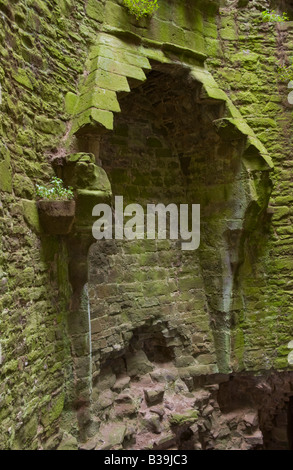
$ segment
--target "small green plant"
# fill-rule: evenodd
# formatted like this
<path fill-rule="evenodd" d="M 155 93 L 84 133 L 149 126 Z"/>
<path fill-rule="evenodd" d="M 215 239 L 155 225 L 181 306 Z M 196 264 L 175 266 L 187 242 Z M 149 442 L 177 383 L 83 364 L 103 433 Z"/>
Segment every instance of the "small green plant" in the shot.
<path fill-rule="evenodd" d="M 277 71 L 281 81 L 288 82 L 293 80 L 293 64 L 291 65 L 278 65 L 277 67 Z"/>
<path fill-rule="evenodd" d="M 158 8 L 157 0 L 123 0 L 123 2 L 124 6 L 128 9 L 130 13 L 136 17 L 136 19 L 139 19 L 144 16 L 151 16 Z"/>
<path fill-rule="evenodd" d="M 265 22 L 284 22 L 289 20 L 288 14 L 284 13 L 281 15 L 277 14 L 275 10 L 270 11 L 268 10 L 264 10 L 266 11 L 262 11 L 262 21 Z"/>
<path fill-rule="evenodd" d="M 36 185 L 36 191 L 37 195 L 40 199 L 55 200 L 70 200 L 74 198 L 73 189 L 72 187 L 64 188 L 62 180 L 56 177 L 51 178 L 50 187 L 43 186 L 39 185 Z"/>

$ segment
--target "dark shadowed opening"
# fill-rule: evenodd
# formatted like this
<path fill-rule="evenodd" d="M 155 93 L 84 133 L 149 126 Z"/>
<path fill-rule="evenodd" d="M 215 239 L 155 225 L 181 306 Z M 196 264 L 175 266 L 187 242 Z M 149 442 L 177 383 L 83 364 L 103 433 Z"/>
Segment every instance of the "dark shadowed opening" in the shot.
<path fill-rule="evenodd" d="M 287 414 L 287 419 L 288 421 L 287 426 L 288 444 L 288 448 L 289 450 L 293 450 L 293 397 L 292 395 L 289 399 Z"/>

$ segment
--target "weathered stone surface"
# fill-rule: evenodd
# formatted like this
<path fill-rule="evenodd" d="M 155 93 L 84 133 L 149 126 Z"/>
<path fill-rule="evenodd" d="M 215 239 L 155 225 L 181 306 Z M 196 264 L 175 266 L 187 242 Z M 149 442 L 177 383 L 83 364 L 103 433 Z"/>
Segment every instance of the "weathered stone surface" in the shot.
<path fill-rule="evenodd" d="M 76 437 L 73 436 L 68 434 L 64 433 L 62 440 L 57 449 L 58 450 L 67 451 L 76 450 L 78 449 L 78 445 Z"/>
<path fill-rule="evenodd" d="M 263 436 L 261 432 L 262 431 L 258 431 L 253 434 L 254 435 L 248 436 L 246 436 L 245 439 L 246 443 L 253 447 L 259 445 L 263 444 Z"/>
<path fill-rule="evenodd" d="M 29 5 L 22 0 L 1 3 L 0 27 L 1 135 L 0 160 L 0 292 L 1 322 L 0 449 L 56 448 L 66 428 L 64 446 L 76 448 L 75 436 L 85 441 L 98 423 L 91 422 L 90 398 L 108 397 L 110 412 L 115 406 L 108 389 L 125 390 L 117 375 L 125 372 L 125 366 L 108 372 L 96 389 L 96 379 L 107 362 L 124 361 L 133 374 L 127 384 L 132 405 L 143 407 L 143 390 L 151 388 L 151 381 L 166 385 L 166 407 L 160 416 L 163 428 L 170 414 L 180 414 L 177 398 L 185 402 L 185 410 L 194 405 L 199 409 L 199 426 L 207 449 L 288 447 L 286 419 L 292 387 L 292 353 L 287 343 L 292 340 L 292 160 L 291 156 L 292 112 L 286 83 L 276 71 L 276 62 L 290 63 L 293 22 L 261 24 L 261 10 L 271 8 L 270 1 L 227 3 L 219 9 L 219 2 L 160 2 L 160 7 L 151 20 L 136 21 L 119 2 L 61 1 L 50 5 L 42 0 Z M 51 175 L 64 171 L 66 153 L 95 153 L 95 161 L 101 161 L 116 194 L 124 194 L 126 203 L 200 203 L 202 222 L 201 244 L 198 252 L 183 252 L 176 240 L 132 240 L 118 244 L 97 243 L 89 267 L 89 297 L 83 293 L 87 278 L 87 234 L 92 224 L 92 203 L 110 201 L 110 184 L 104 192 L 86 175 L 94 160 L 77 160 L 80 179 L 75 181 L 79 206 L 78 222 L 69 248 L 64 238 L 40 232 L 35 203 L 35 184 L 46 184 Z M 194 436 L 185 442 L 166 434 L 167 446 L 202 448 Z M 215 375 L 220 371 L 230 376 L 228 393 Z M 128 355 L 141 348 L 146 356 L 131 363 Z M 250 383 L 246 373 L 262 373 L 262 382 Z M 105 446 L 121 446 L 123 432 Z M 260 426 L 270 430 L 262 438 L 255 415 L 260 414 Z M 273 181 L 270 214 L 265 212 Z M 174 368 L 174 362 L 180 367 L 181 382 Z M 137 448 L 147 445 L 139 435 Z M 89 331 L 89 313 L 92 320 L 92 336 Z M 275 172 L 270 176 L 273 156 Z M 91 397 L 91 377 L 95 379 Z M 77 303 L 80 291 L 84 299 Z"/>
<path fill-rule="evenodd" d="M 127 366 L 126 364 L 127 372 L 131 378 L 133 376 L 143 375 L 149 372 L 154 368 L 147 358 L 146 354 L 141 350 L 137 352 L 132 354 L 128 354 L 126 358 L 126 360 Z"/>
<path fill-rule="evenodd" d="M 35 201 L 25 200 L 23 199 L 22 201 L 24 218 L 29 227 L 36 233 L 40 233 L 41 229 L 38 211 L 37 205 Z"/>
<path fill-rule="evenodd" d="M 167 449 L 173 445 L 174 445 L 175 441 L 175 437 L 173 433 L 171 432 L 163 434 L 162 434 L 160 438 L 156 440 L 153 446 L 154 449 Z"/>
<path fill-rule="evenodd" d="M 115 383 L 112 388 L 115 392 L 119 392 L 128 387 L 128 386 L 130 382 L 130 377 L 128 376 L 121 376 L 123 377 L 118 377 Z"/>
<path fill-rule="evenodd" d="M 163 371 L 159 370 L 156 370 L 150 373 L 151 376 L 154 381 L 161 383 L 171 382 L 175 382 L 176 379 L 178 375 L 178 371 L 177 370 L 172 368 L 172 370 L 168 369 L 170 370 L 167 369 Z"/>
<path fill-rule="evenodd" d="M 116 375 L 115 375 L 110 367 L 108 367 L 103 370 L 103 373 L 99 375 L 98 379 L 95 384 L 95 388 L 98 392 L 99 393 L 101 391 L 108 390 L 115 384 L 116 380 Z"/>
<path fill-rule="evenodd" d="M 94 450 L 96 446 L 101 445 L 102 441 L 101 437 L 99 434 L 93 437 L 85 443 L 82 444 L 78 447 L 82 450 Z"/>
<path fill-rule="evenodd" d="M 73 225 L 75 214 L 75 201 L 73 200 L 56 201 L 44 200 L 39 200 L 37 203 L 40 221 L 42 225 L 43 229 L 46 233 L 58 235 L 66 235 L 70 232 Z"/>
<path fill-rule="evenodd" d="M 115 401 L 118 403 L 127 403 L 131 404 L 133 401 L 134 397 L 132 394 L 130 389 L 126 389 L 118 395 Z"/>
<path fill-rule="evenodd" d="M 246 413 L 243 419 L 244 419 L 245 424 L 250 427 L 254 427 L 258 425 L 258 418 L 257 413 L 253 412 L 248 412 L 250 413 Z"/>
<path fill-rule="evenodd" d="M 119 445 L 123 442 L 126 432 L 126 425 L 118 423 L 112 424 L 101 427 L 99 435 L 102 442 L 102 444 L 98 443 L 94 450 L 107 450 Z"/>
<path fill-rule="evenodd" d="M 1 158 L 0 165 L 0 190 L 3 191 L 10 193 L 12 192 L 12 172 L 10 164 L 10 154 L 6 148 L 3 153 L 3 149 L 1 149 L 2 157 L 4 152 L 4 158 L 4 159 Z"/>
<path fill-rule="evenodd" d="M 145 398 L 148 405 L 149 406 L 162 402 L 164 395 L 164 387 L 159 388 L 157 387 L 153 389 L 145 389 L 144 392 Z"/>
<path fill-rule="evenodd" d="M 150 412 L 157 414 L 161 419 L 164 416 L 165 412 L 164 407 L 162 406 L 158 406 L 150 408 Z"/>
<path fill-rule="evenodd" d="M 101 409 L 109 407 L 114 402 L 115 396 L 111 390 L 104 390 L 98 397 L 98 405 Z"/>
<path fill-rule="evenodd" d="M 187 410 L 183 412 L 185 413 L 179 414 L 172 414 L 170 418 L 170 423 L 175 426 L 182 426 L 186 424 L 191 424 L 195 422 L 198 418 L 198 411 L 196 410 Z"/>
<path fill-rule="evenodd" d="M 156 434 L 160 434 L 161 432 L 161 424 L 159 416 L 155 415 L 148 415 L 141 419 L 141 425 L 144 430 L 145 427 L 146 432 L 149 431 Z"/>
<path fill-rule="evenodd" d="M 135 403 L 123 403 L 118 405 L 117 405 L 112 409 L 113 413 L 112 414 L 113 418 L 121 419 L 135 416 L 137 411 L 137 407 Z"/>

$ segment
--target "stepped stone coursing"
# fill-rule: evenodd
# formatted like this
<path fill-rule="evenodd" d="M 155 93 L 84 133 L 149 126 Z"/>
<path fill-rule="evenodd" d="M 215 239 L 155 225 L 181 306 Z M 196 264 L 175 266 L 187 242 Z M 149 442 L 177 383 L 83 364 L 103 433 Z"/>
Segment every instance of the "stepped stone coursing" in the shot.
<path fill-rule="evenodd" d="M 292 53 L 293 23 L 261 23 L 261 10 L 278 7 L 293 19 L 292 7 L 285 1 L 211 1 L 159 0 L 159 8 L 152 18 L 134 19 L 118 0 L 54 0 L 50 3 L 40 0 L 11 2 L 0 0 L 0 81 L 2 93 L 0 132 L 0 338 L 2 355 L 0 367 L 0 449 L 293 449 L 293 394 L 292 347 L 292 193 L 291 172 L 292 106 L 287 102 L 288 90 L 276 72 L 276 62 L 289 63 Z M 125 203 L 201 204 L 201 243 L 198 251 L 182 251 L 180 240 L 95 240 L 92 236 L 92 207 L 99 202 L 112 204 L 116 195 L 123 196 Z M 71 233 L 53 234 L 42 222 L 37 208 L 35 185 L 47 183 L 54 173 L 74 188 L 76 208 Z"/>

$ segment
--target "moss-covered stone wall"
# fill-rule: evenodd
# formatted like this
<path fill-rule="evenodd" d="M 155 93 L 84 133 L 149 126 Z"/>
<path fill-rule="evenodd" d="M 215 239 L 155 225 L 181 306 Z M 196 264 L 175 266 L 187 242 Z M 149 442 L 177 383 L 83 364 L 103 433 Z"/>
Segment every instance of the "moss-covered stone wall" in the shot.
<path fill-rule="evenodd" d="M 276 6 L 281 14 L 287 9 L 290 16 L 290 6 L 283 3 L 273 5 L 269 2 L 228 2 L 220 9 L 220 13 L 215 22 L 217 29 L 215 37 L 218 41 L 217 50 L 210 50 L 207 66 L 222 87 L 233 101 L 273 158 L 275 169 L 271 176 L 273 183 L 273 190 L 269 204 L 269 219 L 263 236 L 254 235 L 245 251 L 245 260 L 240 271 L 240 278 L 243 282 L 243 288 L 235 300 L 234 341 L 235 365 L 237 369 L 254 369 L 287 368 L 289 350 L 287 346 L 293 334 L 292 328 L 291 262 L 292 257 L 291 230 L 292 212 L 291 173 L 292 106 L 288 101 L 288 81 L 282 81 L 277 71 L 277 65 L 289 65 L 292 60 L 292 22 L 266 23 L 261 22 L 261 11 Z"/>
<path fill-rule="evenodd" d="M 55 445 L 55 436 L 59 433 L 58 422 L 65 403 L 70 397 L 69 387 L 65 386 L 66 378 L 71 382 L 70 349 L 66 326 L 66 321 L 70 289 L 67 272 L 67 250 L 62 239 L 41 233 L 35 201 L 35 183 L 47 183 L 54 174 L 50 160 L 63 151 L 64 143 L 69 117 L 65 110 L 65 94 L 70 91 L 75 91 L 87 56 L 88 44 L 100 23 L 86 16 L 84 2 L 53 1 L 9 2 L 5 0 L 0 2 L 0 79 L 2 94 L 2 102 L 0 106 L 0 158 L 1 224 L 0 260 L 1 294 L 0 338 L 2 355 L 1 372 L 0 448 L 5 449 L 41 448 L 47 440 L 48 446 Z M 69 421 L 74 425 L 74 416 Z"/>

